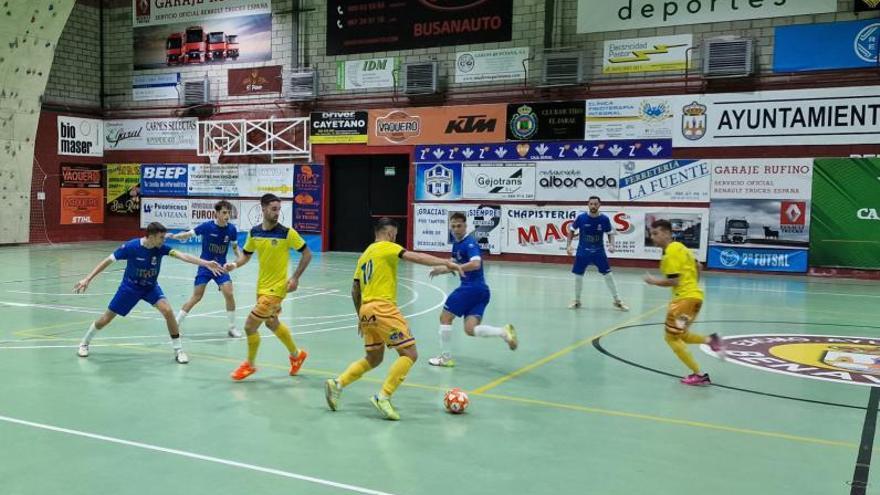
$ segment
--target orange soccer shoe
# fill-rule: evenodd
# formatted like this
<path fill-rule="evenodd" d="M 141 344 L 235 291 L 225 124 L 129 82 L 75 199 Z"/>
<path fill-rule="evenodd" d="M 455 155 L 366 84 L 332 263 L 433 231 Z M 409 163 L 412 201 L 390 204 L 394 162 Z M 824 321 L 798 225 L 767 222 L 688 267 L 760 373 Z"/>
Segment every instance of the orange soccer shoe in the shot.
<path fill-rule="evenodd" d="M 307 351 L 304 349 L 299 349 L 298 353 L 295 357 L 291 355 L 289 358 L 290 364 L 291 366 L 289 374 L 293 376 L 297 374 L 301 368 L 308 355 Z"/>
<path fill-rule="evenodd" d="M 245 361 L 236 369 L 230 375 L 233 380 L 239 381 L 244 379 L 255 373 L 258 370 L 247 361 Z"/>

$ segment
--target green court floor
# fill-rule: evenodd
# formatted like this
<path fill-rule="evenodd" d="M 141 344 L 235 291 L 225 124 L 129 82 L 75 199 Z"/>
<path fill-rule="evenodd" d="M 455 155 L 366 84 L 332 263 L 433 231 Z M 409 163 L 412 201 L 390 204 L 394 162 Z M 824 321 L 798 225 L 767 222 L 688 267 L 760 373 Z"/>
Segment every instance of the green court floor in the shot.
<path fill-rule="evenodd" d="M 392 359 L 343 392 L 341 410 L 330 413 L 323 399 L 323 382 L 363 355 L 349 294 L 355 254 L 319 254 L 297 290 L 285 300 L 283 317 L 310 356 L 300 376 L 288 377 L 285 348 L 264 330 L 256 375 L 236 383 L 228 375 L 245 356 L 245 340 L 226 338 L 223 299 L 212 287 L 181 329 L 192 363 L 175 364 L 163 322 L 155 310 L 142 302 L 129 317 L 116 320 L 94 339 L 88 360 L 76 357 L 76 345 L 91 321 L 104 310 L 120 279 L 122 263 L 113 264 L 83 295 L 72 295 L 71 287 L 117 244 L 99 242 L 52 246 L 0 247 L 0 492 L 4 494 L 320 494 L 375 493 L 422 495 L 586 493 L 601 495 L 658 494 L 692 495 L 880 493 L 869 472 L 877 403 L 873 387 L 792 376 L 722 361 L 693 346 L 692 351 L 718 386 L 691 388 L 677 383 L 686 370 L 665 345 L 661 323 L 669 292 L 642 283 L 643 270 L 617 268 L 617 281 L 630 313 L 613 310 L 605 285 L 594 270 L 587 275 L 583 310 L 567 310 L 573 286 L 567 266 L 493 262 L 486 266 L 493 297 L 484 321 L 489 324 L 515 323 L 522 342 L 514 353 L 501 340 L 468 338 L 455 323 L 456 369 L 437 369 L 426 363 L 438 350 L 438 315 L 446 295 L 457 286 L 452 277 L 429 280 L 426 267 L 402 264 L 399 299 L 418 341 L 420 359 L 393 399 L 403 419 L 399 422 L 382 421 L 367 399 L 378 390 Z M 751 275 L 706 274 L 707 300 L 695 330 L 733 335 L 796 334 L 865 337 L 880 336 L 878 283 L 861 281 Z M 189 296 L 196 267 L 166 257 L 159 280 L 175 311 Z M 233 274 L 241 323 L 254 300 L 256 262 Z M 455 417 L 442 410 L 443 391 L 458 386 L 471 393 L 468 413 Z"/>

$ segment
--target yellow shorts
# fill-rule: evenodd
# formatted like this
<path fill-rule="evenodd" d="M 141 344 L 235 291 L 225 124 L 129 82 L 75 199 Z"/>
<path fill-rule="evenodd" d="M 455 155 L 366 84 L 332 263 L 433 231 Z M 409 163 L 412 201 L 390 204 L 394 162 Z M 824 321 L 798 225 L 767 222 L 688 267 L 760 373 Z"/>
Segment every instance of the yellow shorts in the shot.
<path fill-rule="evenodd" d="M 703 300 L 691 298 L 684 298 L 671 301 L 668 306 L 667 316 L 665 322 L 665 331 L 671 334 L 678 335 L 686 333 L 696 318 L 701 308 Z"/>
<path fill-rule="evenodd" d="M 283 298 L 269 295 L 258 295 L 256 304 L 250 313 L 258 319 L 263 320 L 277 316 L 281 313 L 281 303 L 283 302 Z"/>
<path fill-rule="evenodd" d="M 363 303 L 359 312 L 359 327 L 362 332 L 366 349 L 373 349 L 385 345 L 390 348 L 405 348 L 415 344 L 415 340 L 410 331 L 407 323 L 403 316 L 395 305 L 387 301 L 377 300 Z"/>

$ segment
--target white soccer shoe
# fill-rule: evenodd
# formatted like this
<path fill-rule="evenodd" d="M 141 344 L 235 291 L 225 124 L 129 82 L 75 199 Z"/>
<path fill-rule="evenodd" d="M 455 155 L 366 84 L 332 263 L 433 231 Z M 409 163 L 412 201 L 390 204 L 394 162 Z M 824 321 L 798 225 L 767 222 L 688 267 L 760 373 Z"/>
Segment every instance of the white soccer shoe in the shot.
<path fill-rule="evenodd" d="M 234 338 L 240 338 L 244 335 L 238 329 L 234 327 L 230 327 L 227 333 L 229 337 Z"/>
<path fill-rule="evenodd" d="M 89 345 L 87 344 L 80 344 L 78 348 L 77 355 L 82 358 L 85 358 L 89 356 Z"/>
<path fill-rule="evenodd" d="M 176 350 L 175 353 L 175 361 L 180 364 L 188 364 L 189 362 L 189 358 L 187 354 L 181 349 L 182 350 Z"/>
<path fill-rule="evenodd" d="M 623 312 L 627 312 L 631 309 L 630 308 L 620 300 L 615 300 L 613 303 L 614 308 L 615 308 Z"/>

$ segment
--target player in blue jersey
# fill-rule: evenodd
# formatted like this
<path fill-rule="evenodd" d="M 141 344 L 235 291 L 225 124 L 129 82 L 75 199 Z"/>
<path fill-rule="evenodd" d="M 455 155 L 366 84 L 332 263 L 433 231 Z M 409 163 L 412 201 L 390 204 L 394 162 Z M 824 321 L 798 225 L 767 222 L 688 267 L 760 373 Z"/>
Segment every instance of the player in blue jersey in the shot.
<path fill-rule="evenodd" d="M 107 310 L 96 321 L 92 323 L 78 348 L 78 355 L 84 358 L 89 356 L 89 344 L 96 333 L 110 323 L 117 315 L 126 316 L 139 301 L 143 300 L 154 306 L 165 318 L 176 360 L 179 364 L 186 364 L 189 360 L 182 348 L 178 327 L 173 311 L 157 281 L 163 256 L 171 256 L 186 262 L 204 267 L 215 275 L 223 274 L 223 268 L 215 261 L 203 260 L 169 248 L 164 243 L 167 230 L 161 223 L 153 222 L 147 226 L 145 237 L 133 239 L 124 243 L 94 268 L 88 276 L 77 283 L 74 288 L 76 293 L 82 293 L 86 291 L 90 283 L 99 273 L 118 260 L 126 260 L 127 264 L 121 283 Z"/>
<path fill-rule="evenodd" d="M 629 311 L 629 307 L 621 301 L 605 250 L 604 237 L 608 236 L 608 252 L 614 252 L 614 239 L 615 235 L 609 217 L 599 212 L 601 204 L 600 198 L 596 196 L 591 196 L 588 201 L 589 213 L 582 213 L 578 215 L 569 229 L 566 251 L 569 256 L 573 255 L 572 242 L 577 230 L 579 238 L 576 257 L 573 265 L 572 272 L 575 276 L 575 298 L 569 306 L 571 310 L 581 308 L 581 297 L 584 275 L 587 267 L 592 264 L 596 266 L 603 278 L 613 298 L 613 306 L 622 311 Z"/>
<path fill-rule="evenodd" d="M 196 235 L 202 236 L 202 250 L 200 258 L 209 261 L 215 261 L 222 266 L 227 262 L 227 254 L 230 244 L 236 257 L 240 254 L 237 238 L 238 233 L 235 225 L 229 223 L 232 210 L 232 204 L 225 200 L 220 200 L 214 206 L 214 220 L 203 223 L 191 230 L 167 236 L 174 239 L 184 241 Z M 236 306 L 232 281 L 230 276 L 227 272 L 216 276 L 208 269 L 200 266 L 195 277 L 193 293 L 189 300 L 182 306 L 177 316 L 177 322 L 179 327 L 195 305 L 199 303 L 204 295 L 207 284 L 213 280 L 224 297 L 228 322 L 228 336 L 235 338 L 243 337 L 241 333 L 236 327 L 235 318 Z"/>
<path fill-rule="evenodd" d="M 488 337 L 501 337 L 513 351 L 518 347 L 518 339 L 514 326 L 509 324 L 499 327 L 482 324 L 483 315 L 490 299 L 490 290 L 485 281 L 480 250 L 475 238 L 467 233 L 467 218 L 462 212 L 455 212 L 450 217 L 450 228 L 454 241 L 452 251 L 453 260 L 461 267 L 464 274 L 460 280 L 460 286 L 449 295 L 440 316 L 439 332 L 441 347 L 441 354 L 428 360 L 430 365 L 446 367 L 455 367 L 455 362 L 451 354 L 452 323 L 456 317 L 464 317 L 464 332 L 469 336 Z M 430 274 L 430 278 L 452 272 L 445 266 L 434 267 Z"/>

